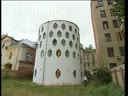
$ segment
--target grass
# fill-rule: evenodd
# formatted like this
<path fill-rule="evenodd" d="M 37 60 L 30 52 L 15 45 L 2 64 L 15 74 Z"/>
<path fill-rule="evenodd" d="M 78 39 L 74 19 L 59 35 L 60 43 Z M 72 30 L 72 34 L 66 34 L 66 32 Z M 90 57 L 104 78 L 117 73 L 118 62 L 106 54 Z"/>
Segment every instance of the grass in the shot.
<path fill-rule="evenodd" d="M 7 78 L 2 78 L 2 96 L 125 96 L 124 89 L 118 85 L 114 84 L 116 83 L 111 82 L 108 84 L 104 84 L 104 85 L 96 81 L 95 78 L 90 79 L 86 87 L 83 84 L 79 85 L 70 85 L 54 86 L 40 86 L 36 84 L 32 83 L 32 80 L 20 79 L 15 79 L 11 78 L 7 77 L 9 78 L 5 77 Z"/>
<path fill-rule="evenodd" d="M 2 78 L 2 96 L 87 96 L 85 92 L 85 87 L 82 85 L 71 85 L 55 86 L 40 86 L 33 83 L 32 82 L 31 80 L 24 80 L 9 78 Z"/>
<path fill-rule="evenodd" d="M 97 86 L 88 86 L 87 89 L 88 96 L 125 96 L 123 88 L 122 88 L 114 83 L 112 81 L 111 83 Z"/>

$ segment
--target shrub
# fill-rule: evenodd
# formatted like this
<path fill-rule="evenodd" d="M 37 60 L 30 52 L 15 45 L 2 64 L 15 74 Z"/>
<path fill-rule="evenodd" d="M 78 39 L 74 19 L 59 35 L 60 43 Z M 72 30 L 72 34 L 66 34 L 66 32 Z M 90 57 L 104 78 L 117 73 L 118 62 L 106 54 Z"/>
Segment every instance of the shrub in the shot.
<path fill-rule="evenodd" d="M 88 86 L 88 91 L 87 89 L 88 96 L 125 96 L 124 93 L 124 92 L 123 88 L 118 85 L 117 85 L 113 82 L 109 82 L 111 83 L 97 86 Z"/>
<path fill-rule="evenodd" d="M 100 70 L 99 68 L 96 74 L 96 75 L 98 82 L 103 84 L 107 84 L 112 81 L 112 79 L 110 71 L 106 68 L 100 68 Z"/>

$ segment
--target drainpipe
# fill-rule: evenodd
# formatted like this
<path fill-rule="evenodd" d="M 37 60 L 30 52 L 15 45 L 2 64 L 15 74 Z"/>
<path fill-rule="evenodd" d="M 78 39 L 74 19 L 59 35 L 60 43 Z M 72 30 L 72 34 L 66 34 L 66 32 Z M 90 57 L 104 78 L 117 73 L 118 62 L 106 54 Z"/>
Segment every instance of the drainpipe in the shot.
<path fill-rule="evenodd" d="M 44 61 L 43 74 L 43 78 L 42 83 L 44 84 L 45 71 L 46 58 L 46 55 L 47 51 L 46 53 L 47 47 L 48 37 L 47 33 L 48 35 L 49 29 L 49 22 L 48 20 L 47 30 L 46 39 L 45 52 Z"/>

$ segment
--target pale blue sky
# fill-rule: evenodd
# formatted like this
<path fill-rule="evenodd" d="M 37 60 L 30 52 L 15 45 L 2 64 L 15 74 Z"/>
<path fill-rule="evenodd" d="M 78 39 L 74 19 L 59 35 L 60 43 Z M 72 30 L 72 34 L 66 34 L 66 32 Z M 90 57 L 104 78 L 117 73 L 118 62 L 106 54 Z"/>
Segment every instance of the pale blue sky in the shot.
<path fill-rule="evenodd" d="M 63 20 L 67 20 L 73 22 L 78 25 L 78 26 L 80 30 L 80 41 L 83 45 L 85 48 L 85 46 L 88 47 L 90 43 L 91 44 L 92 44 L 95 49 L 95 47 L 94 38 L 92 26 L 91 16 L 90 1 L 2 1 L 2 34 L 4 34 L 8 33 L 8 35 L 13 37 L 18 40 L 22 39 L 28 39 L 35 42 L 36 41 L 37 41 L 39 26 L 43 23 L 52 20 L 57 20 L 55 19 Z"/>

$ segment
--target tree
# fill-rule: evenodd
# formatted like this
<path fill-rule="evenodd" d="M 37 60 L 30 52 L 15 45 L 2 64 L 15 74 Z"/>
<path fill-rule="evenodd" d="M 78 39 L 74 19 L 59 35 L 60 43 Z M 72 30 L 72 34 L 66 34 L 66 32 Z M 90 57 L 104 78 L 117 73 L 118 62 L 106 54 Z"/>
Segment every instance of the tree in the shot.
<path fill-rule="evenodd" d="M 115 12 L 114 12 L 116 16 L 118 16 L 122 19 L 122 23 L 125 28 L 125 0 L 115 0 L 115 2 L 114 6 Z"/>

